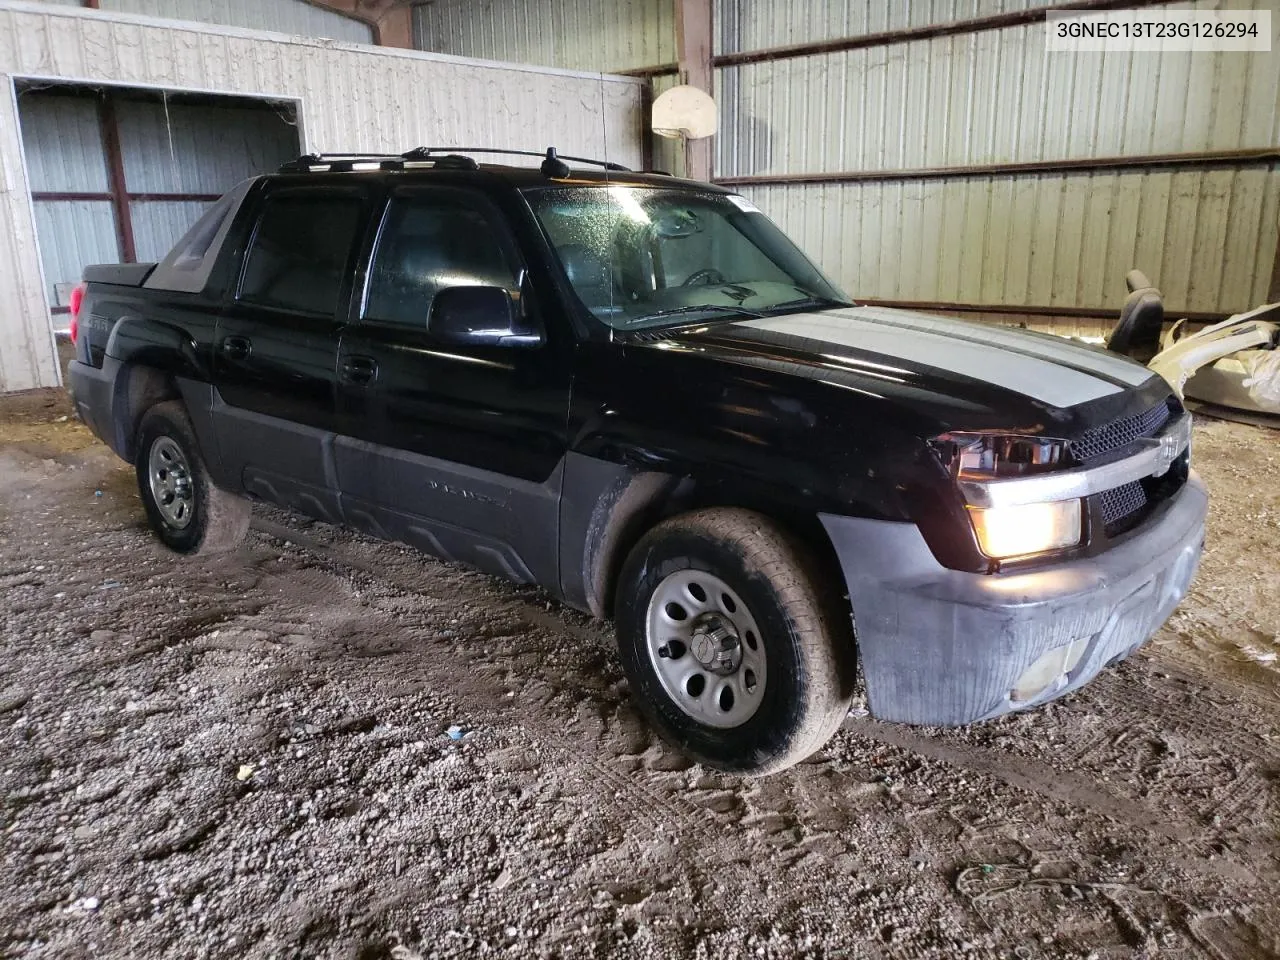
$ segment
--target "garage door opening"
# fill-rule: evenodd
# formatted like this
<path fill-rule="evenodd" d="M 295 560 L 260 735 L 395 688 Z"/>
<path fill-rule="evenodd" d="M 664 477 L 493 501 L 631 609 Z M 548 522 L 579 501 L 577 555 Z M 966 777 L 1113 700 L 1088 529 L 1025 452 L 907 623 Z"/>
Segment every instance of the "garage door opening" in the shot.
<path fill-rule="evenodd" d="M 218 197 L 243 179 L 275 170 L 282 163 L 301 154 L 295 101 L 147 89 L 17 80 L 18 110 L 44 277 L 55 331 L 62 332 L 68 328 L 70 294 L 86 264 L 158 261 Z"/>

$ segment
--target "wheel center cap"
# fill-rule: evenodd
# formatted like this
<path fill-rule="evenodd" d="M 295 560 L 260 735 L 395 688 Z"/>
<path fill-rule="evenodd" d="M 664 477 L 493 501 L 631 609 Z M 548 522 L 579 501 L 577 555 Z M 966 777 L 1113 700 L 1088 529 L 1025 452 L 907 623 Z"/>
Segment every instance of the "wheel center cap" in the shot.
<path fill-rule="evenodd" d="M 741 643 L 731 626 L 721 618 L 713 616 L 696 626 L 690 640 L 690 650 L 701 665 L 710 672 L 724 676 L 734 673 L 742 662 Z"/>

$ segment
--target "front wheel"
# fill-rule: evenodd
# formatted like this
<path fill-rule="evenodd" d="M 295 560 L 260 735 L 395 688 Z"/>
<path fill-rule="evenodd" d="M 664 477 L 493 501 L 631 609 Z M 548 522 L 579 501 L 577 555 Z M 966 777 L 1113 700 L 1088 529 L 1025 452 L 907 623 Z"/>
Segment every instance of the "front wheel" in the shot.
<path fill-rule="evenodd" d="M 151 526 L 161 541 L 177 552 L 189 554 L 218 552 L 232 548 L 244 538 L 250 521 L 251 507 L 247 501 L 215 486 L 211 481 L 187 413 L 179 401 L 168 401 L 149 408 L 140 422 L 136 447 L 135 468 L 140 494 Z"/>
<path fill-rule="evenodd" d="M 729 771 L 764 774 L 790 767 L 822 747 L 846 715 L 852 695 L 855 656 L 851 624 L 839 596 L 803 545 L 762 515 L 739 509 L 708 509 L 670 519 L 648 532 L 626 560 L 619 582 L 616 616 L 621 659 L 639 706 L 663 737 L 706 765 Z"/>

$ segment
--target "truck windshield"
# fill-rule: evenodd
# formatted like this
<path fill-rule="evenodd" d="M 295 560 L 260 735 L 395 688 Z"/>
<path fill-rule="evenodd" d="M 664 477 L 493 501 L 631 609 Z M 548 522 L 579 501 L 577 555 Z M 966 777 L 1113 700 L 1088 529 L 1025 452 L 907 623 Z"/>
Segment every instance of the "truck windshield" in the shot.
<path fill-rule="evenodd" d="M 833 285 L 768 218 L 742 196 L 685 190 L 602 184 L 598 186 L 537 189 L 526 196 L 557 254 L 576 295 L 593 315 L 615 329 L 651 328 L 708 320 L 768 315 L 849 304 L 847 296 Z"/>

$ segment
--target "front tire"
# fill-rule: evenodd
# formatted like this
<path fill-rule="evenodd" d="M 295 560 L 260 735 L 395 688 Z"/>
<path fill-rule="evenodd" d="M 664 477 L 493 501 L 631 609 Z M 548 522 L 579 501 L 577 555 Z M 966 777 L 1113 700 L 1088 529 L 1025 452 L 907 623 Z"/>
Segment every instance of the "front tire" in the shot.
<path fill-rule="evenodd" d="M 140 494 L 150 525 L 160 540 L 173 550 L 185 554 L 215 553 L 231 549 L 244 539 L 252 512 L 249 502 L 217 487 L 212 483 L 187 413 L 180 401 L 166 401 L 150 408 L 140 422 L 136 447 L 135 468 Z"/>
<path fill-rule="evenodd" d="M 706 509 L 667 520 L 648 533 L 631 553 L 623 567 L 617 593 L 616 623 L 622 662 L 638 705 L 663 737 L 708 767 L 763 775 L 787 768 L 819 750 L 846 717 L 853 691 L 855 652 L 850 620 L 839 595 L 804 545 L 764 516 L 741 509 Z"/>

